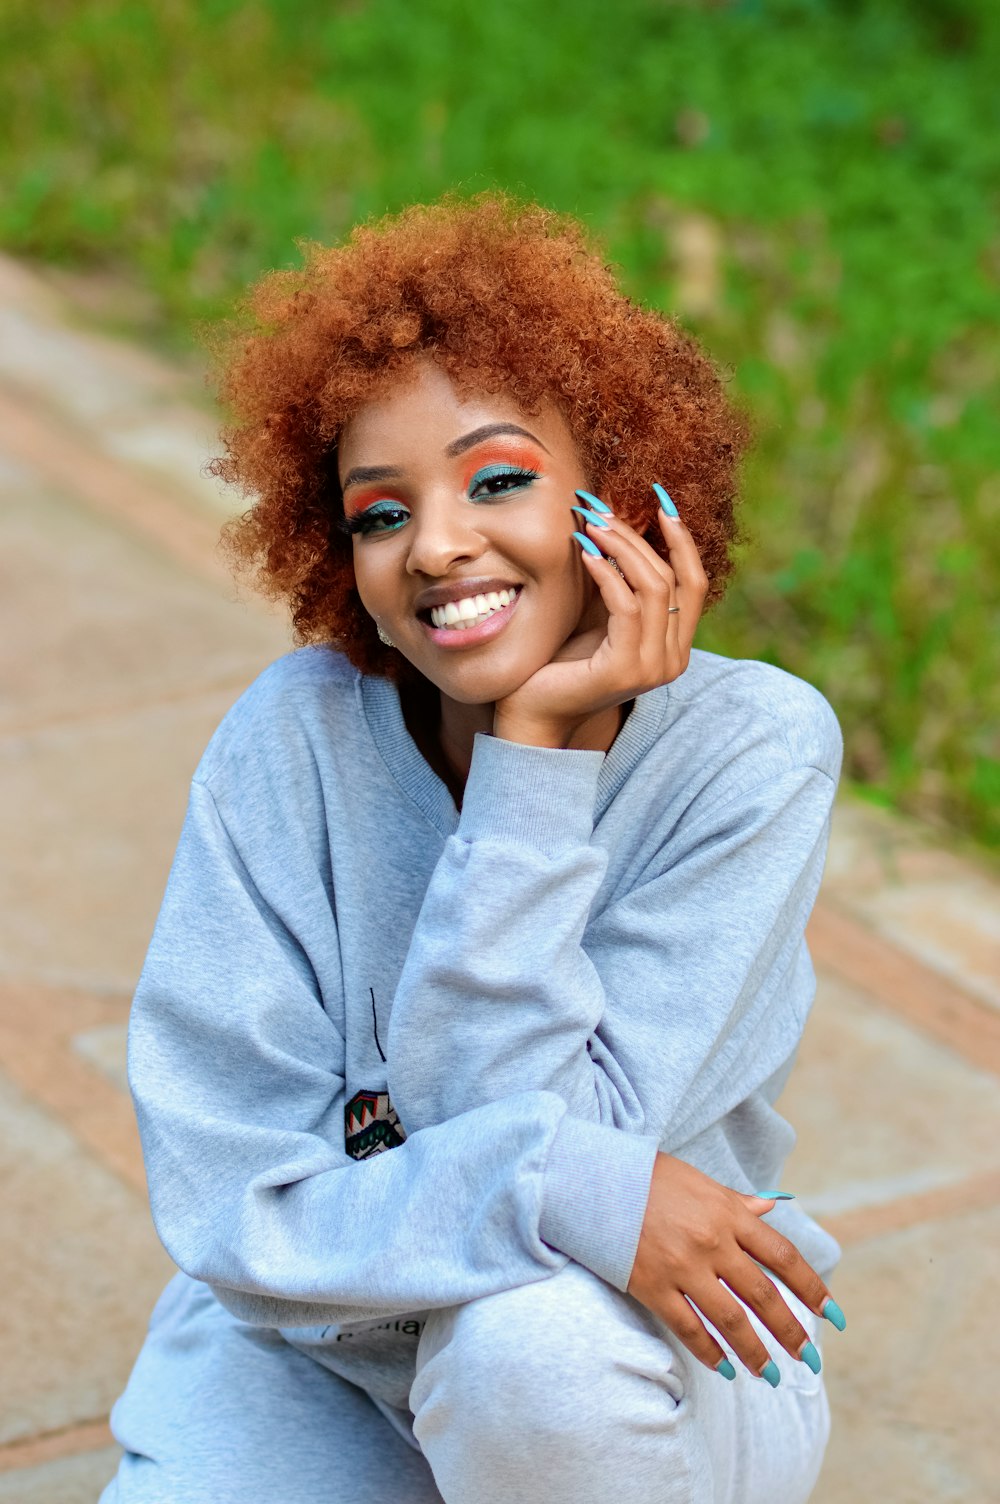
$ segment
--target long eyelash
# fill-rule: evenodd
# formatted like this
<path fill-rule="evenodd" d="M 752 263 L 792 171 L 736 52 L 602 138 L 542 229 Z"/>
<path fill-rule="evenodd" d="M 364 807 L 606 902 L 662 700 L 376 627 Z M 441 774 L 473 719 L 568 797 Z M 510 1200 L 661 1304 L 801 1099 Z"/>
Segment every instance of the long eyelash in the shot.
<path fill-rule="evenodd" d="M 486 467 L 492 472 L 484 475 L 483 484 L 493 480 L 513 480 L 521 482 L 530 482 L 540 478 L 539 472 L 518 466 L 505 466 L 501 467 Z"/>
<path fill-rule="evenodd" d="M 349 537 L 369 531 L 371 525 L 369 520 L 372 514 L 373 509 L 367 509 L 351 517 L 346 516 L 335 519 L 334 524 L 335 529 Z M 374 515 L 379 516 L 387 515 L 383 512 Z"/>
<path fill-rule="evenodd" d="M 481 484 L 499 479 L 530 483 L 540 478 L 540 472 L 517 466 L 506 466 L 498 468 L 488 467 L 493 472 L 485 476 Z M 336 531 L 346 536 L 350 537 L 367 532 L 371 526 L 368 521 L 372 508 L 350 517 L 344 516 L 336 518 L 333 525 Z M 503 495 L 502 491 L 493 494 Z"/>

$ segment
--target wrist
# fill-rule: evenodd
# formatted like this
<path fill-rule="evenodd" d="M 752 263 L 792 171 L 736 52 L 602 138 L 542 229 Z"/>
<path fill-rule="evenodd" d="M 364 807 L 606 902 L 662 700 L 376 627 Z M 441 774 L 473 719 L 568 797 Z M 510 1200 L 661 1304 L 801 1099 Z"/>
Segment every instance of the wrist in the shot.
<path fill-rule="evenodd" d="M 563 749 L 567 748 L 575 729 L 539 723 L 515 722 L 495 715 L 492 732 L 494 737 L 525 745 Z"/>

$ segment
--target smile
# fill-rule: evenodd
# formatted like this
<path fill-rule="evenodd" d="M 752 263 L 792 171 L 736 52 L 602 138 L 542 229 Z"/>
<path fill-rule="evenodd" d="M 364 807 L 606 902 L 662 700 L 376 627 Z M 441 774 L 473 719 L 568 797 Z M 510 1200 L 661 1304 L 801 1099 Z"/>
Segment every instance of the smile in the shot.
<path fill-rule="evenodd" d="M 452 624 L 439 626 L 420 617 L 421 623 L 429 639 L 435 643 L 448 648 L 456 648 L 475 645 L 491 639 L 503 630 L 515 611 L 523 589 L 519 586 L 506 605 L 491 608 L 487 602 L 487 612 L 479 611 L 473 616 L 468 616 Z M 440 618 L 440 611 L 434 607 L 434 614 Z"/>

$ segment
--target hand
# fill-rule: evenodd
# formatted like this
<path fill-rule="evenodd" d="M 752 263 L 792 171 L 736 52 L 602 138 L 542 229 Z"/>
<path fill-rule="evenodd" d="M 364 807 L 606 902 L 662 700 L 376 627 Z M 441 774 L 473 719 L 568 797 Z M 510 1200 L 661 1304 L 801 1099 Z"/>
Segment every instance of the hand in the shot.
<path fill-rule="evenodd" d="M 699 1312 L 720 1332 L 749 1371 L 759 1377 L 771 1358 L 734 1294 L 755 1312 L 787 1352 L 798 1359 L 810 1338 L 759 1264 L 771 1269 L 818 1316 L 831 1295 L 823 1282 L 788 1240 L 759 1220 L 774 1207 L 774 1200 L 733 1191 L 684 1162 L 661 1152 L 655 1158 L 651 1188 L 628 1292 L 654 1313 L 699 1360 L 715 1370 L 727 1354 L 701 1321 Z M 809 1355 L 818 1363 L 814 1347 Z"/>
<path fill-rule="evenodd" d="M 593 573 L 608 613 L 608 625 L 577 632 L 561 646 L 551 660 L 494 707 L 494 735 L 508 734 L 514 728 L 531 727 L 554 745 L 565 745 L 574 730 L 596 712 L 624 703 L 641 693 L 678 678 L 688 666 L 691 647 L 709 585 L 693 537 L 679 518 L 668 517 L 660 506 L 656 511 L 668 550 L 668 563 L 630 526 L 608 512 L 605 527 L 579 519 L 589 538 L 617 560 L 621 574 L 604 558 L 582 553 L 583 565 Z"/>

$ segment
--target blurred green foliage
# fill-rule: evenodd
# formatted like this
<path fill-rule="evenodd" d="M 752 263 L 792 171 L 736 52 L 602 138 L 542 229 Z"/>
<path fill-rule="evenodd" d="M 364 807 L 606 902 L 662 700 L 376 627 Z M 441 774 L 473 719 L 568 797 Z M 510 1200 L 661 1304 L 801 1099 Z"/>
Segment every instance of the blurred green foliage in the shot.
<path fill-rule="evenodd" d="M 499 186 L 580 215 L 603 236 L 631 294 L 680 316 L 727 366 L 756 419 L 759 441 L 745 479 L 750 564 L 699 631 L 699 646 L 775 662 L 821 687 L 846 730 L 845 773 L 871 795 L 1000 849 L 1000 557 L 999 303 L 1000 299 L 1000 7 L 986 0 L 752 0 L 718 4 L 636 0 L 510 0 L 498 7 L 467 0 L 297 0 L 7 0 L 0 24 L 0 70 L 7 123 L 0 135 L 0 239 L 14 253 L 136 277 L 155 294 L 155 320 L 144 333 L 178 349 L 265 267 L 298 265 L 297 239 L 336 239 L 357 218 L 457 188 Z"/>

